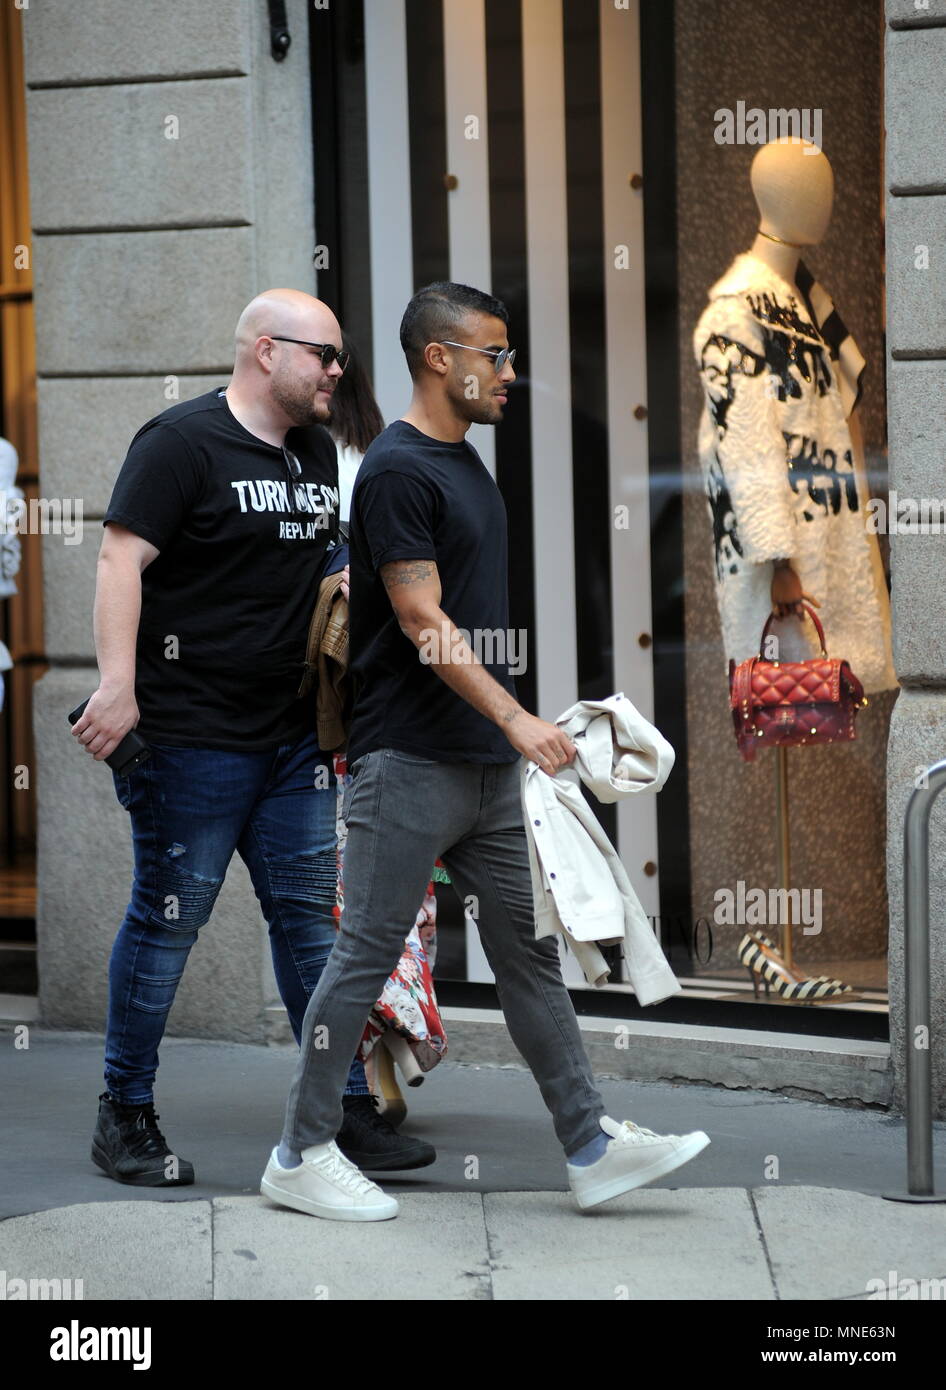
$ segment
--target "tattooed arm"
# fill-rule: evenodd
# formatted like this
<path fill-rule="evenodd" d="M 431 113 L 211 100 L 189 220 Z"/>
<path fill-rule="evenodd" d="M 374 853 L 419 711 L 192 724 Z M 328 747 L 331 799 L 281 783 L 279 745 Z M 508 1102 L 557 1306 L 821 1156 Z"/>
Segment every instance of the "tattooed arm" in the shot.
<path fill-rule="evenodd" d="M 573 760 L 575 747 L 558 727 L 529 714 L 487 671 L 441 606 L 441 579 L 435 562 L 428 560 L 398 560 L 381 565 L 380 573 L 401 629 L 418 649 L 418 659 L 430 665 L 440 679 L 474 708 L 497 725 L 517 751 L 550 772 Z"/>

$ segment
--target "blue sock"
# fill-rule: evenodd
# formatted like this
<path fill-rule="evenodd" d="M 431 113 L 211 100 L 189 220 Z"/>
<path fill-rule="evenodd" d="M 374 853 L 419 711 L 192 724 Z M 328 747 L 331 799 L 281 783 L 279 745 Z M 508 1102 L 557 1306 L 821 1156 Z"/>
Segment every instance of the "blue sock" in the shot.
<path fill-rule="evenodd" d="M 566 1159 L 569 1164 L 577 1166 L 588 1166 L 602 1157 L 606 1150 L 610 1137 L 603 1131 L 587 1143 L 575 1153 Z"/>
<path fill-rule="evenodd" d="M 287 1147 L 285 1143 L 281 1142 L 277 1151 L 277 1160 L 280 1166 L 285 1169 L 289 1169 L 301 1166 L 302 1161 L 301 1154 Z"/>

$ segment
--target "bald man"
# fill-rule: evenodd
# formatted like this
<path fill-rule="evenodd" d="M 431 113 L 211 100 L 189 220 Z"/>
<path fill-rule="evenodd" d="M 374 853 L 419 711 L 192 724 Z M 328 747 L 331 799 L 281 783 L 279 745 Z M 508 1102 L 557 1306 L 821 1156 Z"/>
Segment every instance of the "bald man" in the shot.
<path fill-rule="evenodd" d="M 234 852 L 246 863 L 269 928 L 275 977 L 298 1043 L 305 1011 L 335 939 L 336 863 L 336 790 L 331 758 L 316 744 L 316 689 L 299 699 L 308 628 L 321 576 L 343 566 L 346 553 L 337 543 L 339 494 L 335 446 L 324 426 L 346 359 L 339 324 L 328 306 L 307 294 L 281 288 L 261 294 L 246 307 L 237 324 L 234 369 L 229 385 L 173 407 L 146 423 L 132 441 L 106 510 L 95 597 L 94 628 L 100 683 L 72 732 L 96 761 L 106 759 L 132 727 L 145 739 L 152 756 L 129 776 L 113 774 L 118 800 L 130 816 L 136 866 L 131 898 L 111 953 L 105 1079 L 91 1155 L 98 1166 L 118 1182 L 152 1187 L 193 1183 L 194 1167 L 171 1151 L 157 1124 L 153 1093 L 160 1040 L 191 948 L 210 914 Z M 339 1148 L 362 1168 L 420 1167 L 436 1157 L 431 1146 L 401 1136 L 376 1112 L 360 1062 L 351 1063 Z M 255 951 L 245 965 L 258 969 Z"/>

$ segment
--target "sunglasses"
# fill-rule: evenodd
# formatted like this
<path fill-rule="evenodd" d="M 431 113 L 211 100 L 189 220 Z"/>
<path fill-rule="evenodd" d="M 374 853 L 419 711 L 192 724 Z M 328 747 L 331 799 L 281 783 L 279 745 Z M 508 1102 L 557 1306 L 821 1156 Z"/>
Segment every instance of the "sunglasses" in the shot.
<path fill-rule="evenodd" d="M 297 514 L 299 509 L 295 491 L 295 486 L 302 477 L 302 467 L 296 455 L 287 449 L 284 443 L 281 448 L 287 474 L 288 484 L 288 495 L 291 513 Z"/>
<path fill-rule="evenodd" d="M 337 361 L 341 370 L 344 371 L 350 361 L 350 352 L 344 349 L 338 350 L 331 344 L 320 344 L 278 335 L 268 335 L 276 341 L 287 342 L 314 348 L 319 350 L 322 368 L 328 368 L 333 361 Z"/>
<path fill-rule="evenodd" d="M 490 356 L 493 360 L 496 373 L 500 374 L 507 362 L 512 366 L 516 356 L 516 349 L 489 350 L 446 340 L 440 340 L 440 345 L 453 346 L 459 348 L 464 348 Z"/>

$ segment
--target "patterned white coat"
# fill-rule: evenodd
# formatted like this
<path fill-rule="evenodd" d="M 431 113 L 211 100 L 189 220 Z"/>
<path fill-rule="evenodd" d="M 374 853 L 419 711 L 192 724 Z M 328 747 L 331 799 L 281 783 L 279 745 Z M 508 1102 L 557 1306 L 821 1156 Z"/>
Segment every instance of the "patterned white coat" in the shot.
<path fill-rule="evenodd" d="M 789 558 L 805 590 L 819 601 L 829 655 L 847 659 L 869 693 L 897 686 L 892 662 L 889 604 L 877 539 L 866 527 L 867 482 L 855 461 L 845 407 L 853 405 L 856 385 L 842 370 L 829 328 L 840 323 L 824 291 L 812 282 L 807 298 L 752 254 L 742 254 L 713 288 L 692 340 L 705 396 L 699 431 L 699 452 L 713 529 L 717 594 L 726 658 L 739 663 L 759 650 L 760 633 L 771 608 L 772 559 Z M 812 625 L 790 618 L 776 625 L 783 660 L 804 659 L 820 650 Z M 822 335 L 809 306 L 816 305 Z M 848 350 L 860 360 L 849 337 Z"/>

